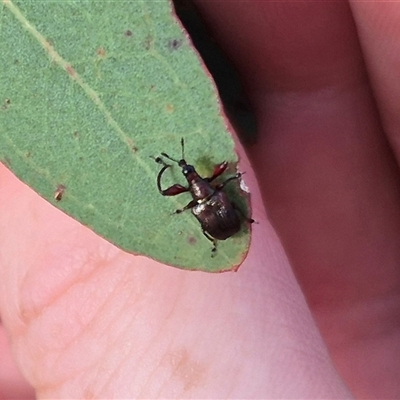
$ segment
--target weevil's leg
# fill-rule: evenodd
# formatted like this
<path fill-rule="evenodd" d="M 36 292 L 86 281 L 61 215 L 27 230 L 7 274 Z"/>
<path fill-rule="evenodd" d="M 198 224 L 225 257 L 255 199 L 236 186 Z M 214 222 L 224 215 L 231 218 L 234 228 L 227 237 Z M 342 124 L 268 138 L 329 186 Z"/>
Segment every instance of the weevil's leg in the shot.
<path fill-rule="evenodd" d="M 163 196 L 174 196 L 189 191 L 189 188 L 187 188 L 179 184 L 175 184 L 168 188 L 164 190 L 161 190 L 161 188 L 159 184 L 159 179 L 157 179 L 158 188 L 160 192 Z"/>
<path fill-rule="evenodd" d="M 155 161 L 163 166 L 159 173 L 158 172 L 157 181 L 157 186 L 160 193 L 164 196 L 173 196 L 189 191 L 189 189 L 179 184 L 175 184 L 170 187 L 166 189 L 162 189 L 161 186 L 161 180 L 163 173 L 172 165 L 170 165 L 166 163 L 159 157 L 153 159 L 155 160 Z"/>
<path fill-rule="evenodd" d="M 250 224 L 257 222 L 254 219 L 247 217 L 241 209 L 242 208 L 238 207 L 236 203 L 232 202 L 231 203 L 232 205 L 235 210 L 241 215 L 244 220 Z"/>
<path fill-rule="evenodd" d="M 226 184 L 234 180 L 239 179 L 242 175 L 242 173 L 238 173 L 233 176 L 227 179 L 223 182 L 221 184 L 217 185 L 215 189 L 217 190 L 221 190 Z"/>
<path fill-rule="evenodd" d="M 209 240 L 213 243 L 213 247 L 211 251 L 211 257 L 214 257 L 216 255 L 217 247 L 217 240 L 212 237 L 202 228 L 202 232 L 207 239 Z"/>
<path fill-rule="evenodd" d="M 211 182 L 222 174 L 227 169 L 228 165 L 228 164 L 225 160 L 223 163 L 216 165 L 214 169 L 213 174 L 211 177 L 205 179 L 209 182 Z"/>
<path fill-rule="evenodd" d="M 184 208 L 176 210 L 174 213 L 175 214 L 179 214 L 187 210 L 192 208 L 198 204 L 196 200 L 193 200 L 189 202 Z"/>

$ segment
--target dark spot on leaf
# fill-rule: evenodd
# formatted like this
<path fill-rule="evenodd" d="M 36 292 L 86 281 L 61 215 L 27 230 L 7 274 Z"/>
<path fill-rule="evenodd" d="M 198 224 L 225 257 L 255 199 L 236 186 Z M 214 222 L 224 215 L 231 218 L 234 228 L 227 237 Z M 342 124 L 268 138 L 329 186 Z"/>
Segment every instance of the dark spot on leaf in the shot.
<path fill-rule="evenodd" d="M 56 201 L 60 201 L 62 198 L 65 192 L 66 187 L 64 185 L 60 184 L 57 187 L 56 191 L 54 193 L 54 198 Z"/>
<path fill-rule="evenodd" d="M 129 138 L 127 140 L 129 148 L 135 153 L 139 150 L 138 149 L 134 144 L 133 140 Z"/>
<path fill-rule="evenodd" d="M 74 138 L 78 138 L 79 136 L 79 132 L 78 131 L 74 131 L 73 134 Z"/>
<path fill-rule="evenodd" d="M 7 110 L 9 107 L 11 103 L 11 100 L 8 98 L 7 97 L 4 101 L 2 106 L 1 107 L 2 110 Z"/>
<path fill-rule="evenodd" d="M 124 34 L 126 35 L 124 36 L 131 37 L 133 34 L 131 30 L 126 30 Z"/>
<path fill-rule="evenodd" d="M 168 42 L 168 47 L 172 50 L 177 50 L 182 44 L 182 40 L 178 39 L 173 39 Z"/>
<path fill-rule="evenodd" d="M 27 157 L 25 158 L 30 158 L 31 157 L 31 153 L 32 152 L 28 151 L 25 156 Z"/>
<path fill-rule="evenodd" d="M 193 245 L 195 245 L 197 241 L 195 237 L 191 236 L 189 236 L 188 240 L 188 244 Z"/>
<path fill-rule="evenodd" d="M 76 73 L 75 69 L 69 64 L 68 64 L 66 68 L 67 73 L 72 77 L 75 79 L 77 74 Z"/>
<path fill-rule="evenodd" d="M 101 57 L 102 58 L 104 58 L 106 56 L 106 52 L 104 48 L 103 47 L 99 47 L 96 51 L 97 55 Z"/>
<path fill-rule="evenodd" d="M 52 49 L 53 47 L 53 42 L 50 40 L 46 40 L 45 43 L 45 47 L 46 51 L 48 51 Z"/>

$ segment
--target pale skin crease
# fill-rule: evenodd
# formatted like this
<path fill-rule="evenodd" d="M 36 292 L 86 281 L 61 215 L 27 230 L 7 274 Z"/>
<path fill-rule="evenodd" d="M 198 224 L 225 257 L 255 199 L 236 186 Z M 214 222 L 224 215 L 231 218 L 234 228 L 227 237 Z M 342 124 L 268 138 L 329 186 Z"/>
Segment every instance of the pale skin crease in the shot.
<path fill-rule="evenodd" d="M 185 272 L 124 253 L 48 204 L 19 181 L 5 167 L 0 168 L 0 310 L 17 365 L 42 398 L 351 398 L 347 385 L 358 398 L 399 398 L 399 339 L 400 181 L 396 163 L 400 152 L 400 81 L 398 75 L 400 36 L 400 7 L 394 3 L 347 3 L 198 2 L 211 27 L 240 70 L 260 121 L 259 143 L 248 150 L 261 190 L 261 198 L 250 166 L 245 160 L 241 166 L 253 196 L 254 235 L 250 255 L 237 273 L 215 275 Z M 13 382 L 0 392 L 3 398 L 29 397 L 29 390 L 8 356 L 0 371 L 0 382 Z M 8 342 L 0 340 L 2 356 Z M 263 205 L 272 224 L 265 217 Z"/>

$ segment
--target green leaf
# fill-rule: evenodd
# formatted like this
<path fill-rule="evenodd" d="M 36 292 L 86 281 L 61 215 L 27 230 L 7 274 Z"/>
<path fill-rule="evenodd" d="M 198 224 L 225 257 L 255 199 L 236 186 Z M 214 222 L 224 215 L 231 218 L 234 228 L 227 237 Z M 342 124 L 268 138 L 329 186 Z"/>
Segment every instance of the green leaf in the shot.
<path fill-rule="evenodd" d="M 212 271 L 235 269 L 246 255 L 250 238 L 249 229 L 244 223 L 242 231 L 227 240 L 218 242 L 217 256 L 211 257 L 212 243 L 203 236 L 199 223 L 189 211 L 174 216 L 173 211 L 184 206 L 192 199 L 188 193 L 173 197 L 163 197 L 158 193 L 156 179 L 161 167 L 153 159 L 163 152 L 180 159 L 180 138 L 185 138 L 186 158 L 204 177 L 212 173 L 214 165 L 224 160 L 229 162 L 234 174 L 237 160 L 233 143 L 222 116 L 215 89 L 183 30 L 175 18 L 168 1 L 101 1 L 89 0 L 75 1 L 3 0 L 1 14 L 0 66 L 0 160 L 19 177 L 50 202 L 119 247 L 129 252 L 146 255 L 159 261 L 185 269 Z M 226 188 L 244 212 L 248 213 L 248 200 L 236 183 L 229 183 Z M 175 183 L 186 184 L 180 168 L 175 165 L 163 175 L 163 187 Z"/>

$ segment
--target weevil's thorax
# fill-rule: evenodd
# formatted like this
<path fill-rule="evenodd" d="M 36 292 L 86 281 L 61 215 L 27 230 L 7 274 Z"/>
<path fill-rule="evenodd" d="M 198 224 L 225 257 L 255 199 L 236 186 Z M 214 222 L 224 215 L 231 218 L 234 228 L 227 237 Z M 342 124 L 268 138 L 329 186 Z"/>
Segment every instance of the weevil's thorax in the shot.
<path fill-rule="evenodd" d="M 186 163 L 185 160 L 180 160 L 179 165 L 182 168 L 182 172 L 186 179 L 189 185 L 189 189 L 192 196 L 194 200 L 202 200 L 207 198 L 213 194 L 215 190 L 214 189 L 207 180 L 204 179 L 198 174 L 193 166 Z"/>

